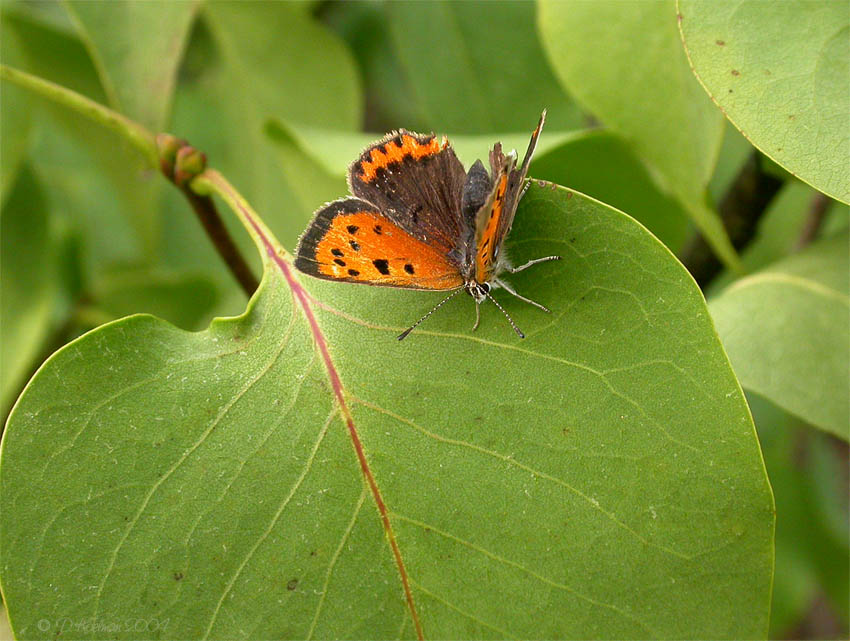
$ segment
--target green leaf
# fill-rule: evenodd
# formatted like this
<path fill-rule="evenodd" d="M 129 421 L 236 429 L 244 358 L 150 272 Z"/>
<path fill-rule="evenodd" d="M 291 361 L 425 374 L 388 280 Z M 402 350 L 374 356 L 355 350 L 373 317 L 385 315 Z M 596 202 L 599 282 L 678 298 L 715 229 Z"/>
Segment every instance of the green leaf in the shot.
<path fill-rule="evenodd" d="M 706 187 L 714 169 L 721 145 L 723 120 L 694 79 L 683 53 L 675 21 L 674 0 L 643 2 L 564 0 L 542 0 L 539 4 L 538 25 L 545 49 L 560 80 L 575 98 L 606 125 L 623 136 L 651 168 L 663 188 L 680 201 L 720 258 L 729 266 L 738 267 L 738 259 L 717 213 L 706 204 Z"/>
<path fill-rule="evenodd" d="M 4 201 L 10 189 L 14 184 L 18 171 L 23 163 L 29 144 L 31 125 L 31 117 L 30 98 L 24 90 L 6 83 L 0 93 L 0 156 L 3 160 L 0 164 L 0 204 Z M 0 20 L 0 58 L 5 65 L 18 66 L 22 64 L 20 50 L 15 32 L 8 27 L 6 20 Z"/>
<path fill-rule="evenodd" d="M 151 313 L 182 328 L 193 330 L 201 329 L 201 323 L 207 320 L 207 315 L 217 302 L 218 292 L 210 278 L 204 275 L 145 269 L 114 269 L 92 286 L 93 294 L 100 312 L 109 314 L 113 319 L 137 313 Z"/>
<path fill-rule="evenodd" d="M 533 185 L 520 206 L 509 249 L 517 261 L 559 251 L 564 258 L 511 277 L 518 290 L 552 307 L 551 316 L 499 293 L 495 294 L 530 336 L 521 342 L 493 305 L 484 306 L 480 331 L 471 333 L 472 300 L 458 297 L 401 344 L 394 336 L 441 295 L 329 283 L 299 276 L 243 202 L 235 201 L 265 247 L 266 275 L 243 317 L 217 320 L 203 333 L 186 333 L 149 316 L 135 316 L 101 327 L 57 352 L 30 383 L 7 424 L 0 463 L 0 542 L 4 551 L 0 576 L 13 627 L 18 638 L 55 638 L 57 619 L 117 626 L 108 637 L 137 638 L 120 624 L 142 618 L 145 636 L 177 638 L 416 637 L 393 547 L 397 548 L 424 633 L 429 638 L 487 637 L 596 638 L 674 637 L 753 638 L 766 634 L 772 570 L 773 504 L 749 412 L 694 282 L 668 250 L 629 217 L 568 190 Z M 75 629 L 76 638 L 104 635 Z"/>
<path fill-rule="evenodd" d="M 850 327 L 847 322 L 850 305 L 850 266 L 848 259 L 848 233 L 812 245 L 804 251 L 777 263 L 754 275 L 738 280 L 711 301 L 710 309 L 736 372 L 743 386 L 760 394 L 811 424 L 848 440 L 850 425 L 847 392 L 850 387 Z"/>
<path fill-rule="evenodd" d="M 842 474 L 846 474 L 846 457 L 834 447 L 835 441 L 824 434 L 813 430 L 797 418 L 756 394 L 747 394 L 758 432 L 777 506 L 776 565 L 771 613 L 770 638 L 779 639 L 792 638 L 801 621 L 811 610 L 822 590 L 833 596 L 831 604 L 843 619 L 842 625 L 847 628 L 847 593 L 850 550 L 847 533 L 848 509 Z"/>
<path fill-rule="evenodd" d="M 759 149 L 796 176 L 834 198 L 850 204 L 850 130 L 846 124 L 850 109 L 850 15 L 845 4 L 828 0 L 789 0 L 773 3 L 756 0 L 679 0 L 681 34 L 695 72 L 708 93 L 730 120 Z"/>
<path fill-rule="evenodd" d="M 161 130 L 165 123 L 172 100 L 178 65 L 200 0 L 178 2 L 114 0 L 108 2 L 74 1 L 66 0 L 65 4 L 96 67 L 112 108 L 155 130 Z"/>
<path fill-rule="evenodd" d="M 354 64 L 340 40 L 293 3 L 257 3 L 247 12 L 236 3 L 217 2 L 206 4 L 189 46 L 184 71 L 185 81 L 180 83 L 175 101 L 173 131 L 207 153 L 210 163 L 227 175 L 256 206 L 267 213 L 266 221 L 286 244 L 293 247 L 319 201 L 308 196 L 327 192 L 327 184 L 334 179 L 320 171 L 302 151 L 272 145 L 264 132 L 270 118 L 322 127 L 353 130 L 361 120 L 360 88 Z M 169 253 L 178 260 L 198 254 L 197 243 L 178 237 L 169 239 Z M 304 56 L 307 51 L 321 51 L 321 55 Z M 344 180 L 334 183 L 344 189 Z"/>
<path fill-rule="evenodd" d="M 240 94 L 242 102 L 252 102 L 262 123 L 270 116 L 308 125 L 333 127 L 342 130 L 357 129 L 362 117 L 361 91 L 354 61 L 342 42 L 319 23 L 297 8 L 297 3 L 254 3 L 247 12 L 241 2 L 213 2 L 204 6 L 204 13 L 224 59 L 236 77 L 228 88 L 231 93 Z M 309 51 L 319 51 L 321 55 L 305 55 Z"/>
<path fill-rule="evenodd" d="M 690 230 L 687 211 L 673 198 L 658 188 L 641 162 L 619 136 L 607 131 L 593 130 L 567 140 L 550 151 L 542 150 L 534 159 L 530 173 L 534 177 L 569 186 L 619 209 L 637 219 L 674 252 L 681 248 Z"/>
<path fill-rule="evenodd" d="M 65 210 L 64 199 L 73 199 L 82 192 L 94 195 L 79 211 L 80 217 L 89 218 L 89 209 L 106 210 L 103 226 L 94 230 L 106 234 L 107 230 L 121 229 L 114 239 L 110 238 L 98 248 L 108 254 L 129 244 L 135 245 L 133 258 L 147 261 L 157 250 L 160 222 L 155 204 L 161 184 L 136 151 L 110 131 L 67 108 L 39 98 L 32 101 L 41 117 L 34 121 L 34 144 L 30 154 L 34 170 L 44 177 L 45 188 L 51 189 L 60 182 L 73 183 L 74 189 L 66 189 L 59 195 L 60 211 Z M 24 70 L 74 90 L 98 102 L 107 102 L 98 77 L 85 49 L 75 36 L 49 22 L 35 22 L 27 15 L 8 10 L 3 13 L 5 23 L 16 35 L 26 62 Z M 110 195 L 105 198 L 99 194 L 101 190 Z"/>
<path fill-rule="evenodd" d="M 796 251 L 799 240 L 809 220 L 815 199 L 825 197 L 801 181 L 790 179 L 771 201 L 765 213 L 759 221 L 756 236 L 742 252 L 741 259 L 748 273 L 762 269 Z M 825 238 L 844 231 L 848 224 L 848 206 L 836 201 L 829 201 L 819 236 Z M 706 292 L 708 298 L 720 292 L 732 283 L 738 277 L 727 269 L 711 282 Z"/>
<path fill-rule="evenodd" d="M 546 60 L 535 30 L 534 18 L 535 4 L 530 2 L 501 2 L 484 5 L 476 1 L 454 2 L 387 2 L 386 8 L 391 36 L 413 94 L 406 99 L 419 103 L 430 127 L 466 134 L 480 134 L 495 131 L 521 131 L 533 129 L 543 108 L 549 109 L 549 124 L 552 130 L 575 129 L 581 125 L 581 114 L 559 86 Z M 396 87 L 387 87 L 386 91 L 395 91 Z"/>
<path fill-rule="evenodd" d="M 345 176 L 349 166 L 359 156 L 363 149 L 382 137 L 385 133 L 366 133 L 342 132 L 331 129 L 300 126 L 274 120 L 267 131 L 276 133 L 275 139 L 288 138 L 325 167 L 327 171 L 339 176 Z M 516 149 L 520 154 L 524 154 L 528 146 L 531 134 L 540 116 L 539 113 L 534 122 L 518 132 L 475 135 L 447 135 L 457 155 L 465 167 L 469 167 L 478 159 L 487 160 L 489 151 L 496 141 L 500 141 L 506 150 Z M 536 157 L 543 155 L 569 141 L 585 135 L 585 132 L 560 132 L 546 130 L 540 138 L 536 150 Z"/>
<path fill-rule="evenodd" d="M 0 325 L 2 329 L 0 344 L 0 410 L 6 415 L 17 394 L 37 363 L 36 358 L 42 349 L 50 328 L 51 314 L 54 307 L 55 284 L 54 249 L 48 225 L 48 205 L 40 185 L 26 164 L 19 174 L 0 215 L 0 284 L 4 304 L 0 308 Z"/>

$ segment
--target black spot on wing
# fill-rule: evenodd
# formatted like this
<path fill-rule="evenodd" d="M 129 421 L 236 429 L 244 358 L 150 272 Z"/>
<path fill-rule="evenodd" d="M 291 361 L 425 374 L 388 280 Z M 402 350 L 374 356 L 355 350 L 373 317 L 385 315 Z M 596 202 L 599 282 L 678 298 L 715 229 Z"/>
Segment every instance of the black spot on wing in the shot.
<path fill-rule="evenodd" d="M 376 269 L 383 275 L 389 275 L 390 271 L 388 261 L 385 259 L 376 259 L 372 261 Z"/>

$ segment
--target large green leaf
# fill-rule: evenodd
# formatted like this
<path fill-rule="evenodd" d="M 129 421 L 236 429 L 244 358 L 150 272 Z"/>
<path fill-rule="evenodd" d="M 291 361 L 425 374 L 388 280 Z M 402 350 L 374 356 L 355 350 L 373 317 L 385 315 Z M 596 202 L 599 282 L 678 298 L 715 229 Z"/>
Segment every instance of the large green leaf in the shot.
<path fill-rule="evenodd" d="M 67 0 L 66 7 L 77 25 L 81 36 L 97 69 L 112 107 L 155 130 L 160 130 L 165 123 L 173 94 L 177 71 L 191 24 L 200 0 L 178 2 L 118 0 L 73 1 Z"/>
<path fill-rule="evenodd" d="M 266 275 L 243 317 L 217 320 L 203 333 L 186 333 L 150 316 L 135 316 L 101 327 L 55 353 L 30 383 L 10 419 L 0 458 L 0 542 L 4 551 L 0 578 L 14 629 L 19 638 L 55 638 L 57 621 L 91 621 L 100 626 L 74 630 L 74 637 L 139 637 L 122 625 L 141 619 L 143 636 L 157 638 L 416 637 L 416 630 L 400 576 L 405 578 L 418 620 L 428 638 L 512 637 L 571 638 L 757 638 L 766 633 L 772 566 L 773 503 L 749 413 L 696 285 L 668 250 L 629 217 L 569 190 L 533 185 L 520 206 L 510 248 L 516 261 L 557 252 L 564 258 L 511 278 L 519 290 L 552 307 L 552 316 L 496 293 L 529 337 L 519 340 L 494 306 L 486 305 L 478 333 L 471 333 L 472 301 L 458 297 L 401 344 L 394 337 L 440 295 L 321 282 L 298 275 L 249 210 L 241 210 L 264 244 Z"/>
<path fill-rule="evenodd" d="M 846 3 L 829 0 L 785 0 L 781 3 L 758 0 L 679 0 L 681 33 L 695 72 L 708 93 L 726 115 L 760 150 L 803 180 L 833 197 L 850 204 L 850 131 L 847 120 L 850 104 L 850 15 Z"/>
<path fill-rule="evenodd" d="M 850 387 L 850 262 L 848 258 L 848 234 L 844 233 L 812 245 L 803 252 L 776 263 L 756 274 L 738 280 L 711 301 L 711 312 L 737 374 L 743 386 L 760 394 L 810 423 L 847 440 L 850 421 L 847 392 Z"/>
<path fill-rule="evenodd" d="M 477 134 L 495 131 L 521 131 L 533 126 L 542 108 L 548 108 L 551 129 L 576 129 L 582 121 L 578 110 L 559 86 L 546 60 L 535 30 L 535 4 L 530 2 L 514 1 L 493 3 L 441 1 L 386 3 L 390 33 L 413 94 L 405 99 L 419 103 L 429 126 L 466 134 Z M 397 87 L 386 87 L 385 91 L 396 91 Z M 410 126 L 398 122 L 395 126 Z"/>
<path fill-rule="evenodd" d="M 649 165 L 664 188 L 680 200 L 715 251 L 729 265 L 737 265 L 736 255 L 718 215 L 706 203 L 706 187 L 713 171 L 721 145 L 723 126 L 722 116 L 705 96 L 689 69 L 676 28 L 674 0 L 637 2 L 566 0 L 542 0 L 539 4 L 538 25 L 546 51 L 561 82 L 582 104 L 605 124 L 622 135 Z"/>

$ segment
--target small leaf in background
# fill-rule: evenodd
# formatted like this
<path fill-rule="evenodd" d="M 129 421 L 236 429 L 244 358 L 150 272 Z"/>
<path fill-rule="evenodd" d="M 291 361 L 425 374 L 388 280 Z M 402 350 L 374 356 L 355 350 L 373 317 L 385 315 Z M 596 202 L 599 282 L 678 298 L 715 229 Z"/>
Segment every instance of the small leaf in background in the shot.
<path fill-rule="evenodd" d="M 847 322 L 850 311 L 850 263 L 848 259 L 848 234 L 844 234 L 814 243 L 803 251 L 776 263 L 753 275 L 738 280 L 711 301 L 710 309 L 737 376 L 745 388 L 756 392 L 815 426 L 848 440 L 850 425 L 847 391 L 850 387 L 850 327 Z"/>
<path fill-rule="evenodd" d="M 533 177 L 567 185 L 571 188 L 591 196 L 626 213 L 638 220 L 675 253 L 682 246 L 690 229 L 688 214 L 676 200 L 659 189 L 642 163 L 620 137 L 608 131 L 594 130 L 579 135 L 548 151 L 538 150 L 530 172 Z"/>
<path fill-rule="evenodd" d="M 273 144 L 264 132 L 269 119 L 353 131 L 362 117 L 361 92 L 353 58 L 334 34 L 292 3 L 256 3 L 248 12 L 238 3 L 217 2 L 206 4 L 192 36 L 177 93 L 172 130 L 206 152 L 211 164 L 224 172 L 257 209 L 264 212 L 266 220 L 287 247 L 292 248 L 315 208 L 324 202 L 330 180 L 301 150 Z M 176 262 L 198 253 L 191 242 L 182 243 L 179 233 L 167 250 Z M 322 56 L 304 55 L 313 50 L 322 50 Z M 247 237 L 242 233 L 241 242 L 247 248 Z"/>
<path fill-rule="evenodd" d="M 12 86 L 4 86 L 0 94 L 0 148 L 0 202 L 3 202 L 14 183 L 19 169 L 22 165 L 29 145 L 31 125 L 31 112 L 30 97 L 27 92 L 20 88 Z M 5 20 L 0 20 L 0 57 L 5 65 L 22 66 L 21 56 L 16 34 L 9 28 Z"/>
<path fill-rule="evenodd" d="M 183 52 L 191 23 L 199 5 L 199 0 L 178 2 L 115 0 L 109 2 L 69 1 L 65 4 L 97 69 L 111 107 L 156 131 L 160 131 L 165 123 L 171 105 L 177 68 Z"/>
<path fill-rule="evenodd" d="M 726 194 L 750 156 L 755 151 L 751 143 L 744 138 L 737 129 L 727 122 L 724 128 L 723 141 L 715 168 L 708 186 L 708 189 L 714 203 L 718 204 Z"/>
<path fill-rule="evenodd" d="M 829 0 L 788 0 L 772 3 L 755 0 L 679 0 L 682 36 L 695 72 L 709 94 L 736 127 L 764 153 L 809 184 L 835 198 L 850 204 L 850 130 L 847 119 L 850 108 L 850 18 L 846 3 Z"/>
<path fill-rule="evenodd" d="M 749 393 L 747 397 L 753 414 L 772 487 L 776 498 L 777 519 L 776 536 L 776 566 L 771 613 L 770 639 L 799 638 L 803 619 L 810 618 L 806 635 L 815 638 L 840 638 L 845 635 L 848 623 L 848 590 L 850 561 L 850 544 L 847 531 L 848 513 L 846 486 L 847 463 L 846 448 L 836 447 L 837 441 L 807 425 L 757 394 Z M 829 612 L 811 616 L 814 601 L 827 597 Z"/>
<path fill-rule="evenodd" d="M 820 199 L 825 199 L 826 211 L 819 232 L 819 238 L 826 238 L 845 230 L 850 220 L 848 206 L 830 199 L 799 180 L 791 178 L 776 195 L 759 221 L 756 235 L 747 247 L 742 251 L 741 260 L 748 272 L 753 272 L 764 268 L 795 252 L 801 236 L 810 222 L 812 209 L 821 206 Z M 710 298 L 731 284 L 738 276 L 727 269 L 711 282 L 706 291 L 706 297 Z"/>
<path fill-rule="evenodd" d="M 55 251 L 48 223 L 48 205 L 41 186 L 26 164 L 19 173 L 0 214 L 0 287 L 3 299 L 0 320 L 2 330 L 0 344 L 0 411 L 5 416 L 35 366 L 39 364 L 36 359 L 48 334 L 54 309 L 55 281 Z"/>
<path fill-rule="evenodd" d="M 363 83 L 365 104 L 363 128 L 367 131 L 383 132 L 402 127 L 415 131 L 427 131 L 432 127 L 423 111 L 423 105 L 415 99 L 411 83 L 407 77 L 392 43 L 386 4 L 377 2 L 323 2 L 318 9 L 320 19 L 346 42 L 356 60 Z"/>
<path fill-rule="evenodd" d="M 162 270 L 138 269 L 112 269 L 109 274 L 92 285 L 93 295 L 98 302 L 98 310 L 111 316 L 110 320 L 139 313 L 148 313 L 167 320 L 181 328 L 191 330 L 200 330 L 207 320 L 207 316 L 217 303 L 218 292 L 214 283 L 209 277 L 197 274 L 166 272 Z"/>
<path fill-rule="evenodd" d="M 540 0 L 538 14 L 538 26 L 545 49 L 557 75 L 564 86 L 586 109 L 633 145 L 635 151 L 649 166 L 662 187 L 681 202 L 716 253 L 727 265 L 736 266 L 739 262 L 717 213 L 707 206 L 705 192 L 720 151 L 723 127 L 722 116 L 706 97 L 689 69 L 677 31 L 674 1 L 638 2 L 566 0 Z"/>
<path fill-rule="evenodd" d="M 141 162 L 138 152 L 112 132 L 65 108 L 39 98 L 32 101 L 39 116 L 33 130 L 34 148 L 30 155 L 33 168 L 37 173 L 43 173 L 42 167 L 51 166 L 48 172 L 57 178 L 44 181 L 45 188 L 51 189 L 60 181 L 75 183 L 77 189 L 59 198 L 74 199 L 82 191 L 94 196 L 77 211 L 63 205 L 57 211 L 64 213 L 69 210 L 82 220 L 89 219 L 89 209 L 106 210 L 108 220 L 100 232 L 108 236 L 108 230 L 122 229 L 117 239 L 107 238 L 104 244 L 96 243 L 99 251 L 109 254 L 118 246 L 123 247 L 127 234 L 134 236 L 128 242 L 135 246 L 135 261 L 150 260 L 158 250 L 160 221 L 155 205 L 161 185 L 160 179 Z M 107 100 L 88 54 L 74 33 L 56 25 L 55 20 L 37 21 L 43 14 L 19 12 L 16 5 L 3 6 L 4 23 L 17 35 L 26 64 L 25 70 L 72 89 L 104 105 Z M 93 184 L 105 184 L 109 197 L 99 197 Z M 93 239 L 87 236 L 86 243 Z"/>
<path fill-rule="evenodd" d="M 530 2 L 502 2 L 482 4 L 468 1 L 442 2 L 405 2 L 385 4 L 392 41 L 413 93 L 408 99 L 418 102 L 431 128 L 466 134 L 479 134 L 497 131 L 524 131 L 533 129 L 543 108 L 549 109 L 547 126 L 551 131 L 576 129 L 583 125 L 580 112 L 559 86 L 545 57 L 536 34 L 534 20 L 535 4 Z M 385 87 L 385 91 L 397 91 L 397 87 Z M 392 127 L 409 126 L 404 123 L 394 123 Z"/>
<path fill-rule="evenodd" d="M 169 620 L 168 637 L 258 637 L 415 637 L 396 564 L 349 435 L 355 429 L 387 510 L 427 637 L 659 638 L 756 638 L 766 632 L 772 570 L 773 503 L 748 409 L 694 282 L 668 250 L 629 217 L 573 192 L 534 185 L 521 203 L 508 249 L 517 261 L 559 251 L 565 258 L 511 278 L 518 290 L 552 307 L 551 316 L 497 293 L 529 337 L 520 342 L 494 306 L 485 306 L 480 331 L 471 333 L 473 301 L 459 298 L 401 344 L 394 336 L 437 298 L 428 294 L 297 279 L 320 304 L 309 304 L 353 418 L 347 427 L 307 319 L 277 266 L 268 266 L 263 283 L 241 318 L 215 320 L 207 331 L 189 334 L 148 316 L 134 316 L 98 329 L 62 349 L 34 378 L 9 420 L 0 470 L 0 507 L 17 518 L 2 521 L 2 592 L 20 638 L 53 638 L 56 631 L 37 626 L 46 611 L 76 620 L 116 621 L 140 611 L 147 621 Z M 706 589 L 705 577 L 728 577 Z"/>

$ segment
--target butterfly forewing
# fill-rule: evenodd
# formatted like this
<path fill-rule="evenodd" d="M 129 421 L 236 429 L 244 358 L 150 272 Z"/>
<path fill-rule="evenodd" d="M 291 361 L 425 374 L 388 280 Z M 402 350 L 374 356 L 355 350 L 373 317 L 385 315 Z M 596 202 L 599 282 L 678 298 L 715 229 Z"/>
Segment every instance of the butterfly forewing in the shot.
<path fill-rule="evenodd" d="M 420 135 L 402 129 L 390 134 L 365 150 L 349 169 L 349 181 L 351 190 L 354 195 L 372 204 L 399 226 L 417 238 L 445 248 L 449 251 L 458 249 L 466 227 L 461 215 L 461 199 L 466 173 L 448 142 L 441 142 L 433 135 Z"/>
<path fill-rule="evenodd" d="M 459 287 L 464 283 L 457 265 L 450 261 L 445 249 L 423 241 L 413 236 L 379 211 L 374 205 L 356 198 L 348 198 L 329 203 L 318 211 L 312 223 L 300 240 L 296 253 L 295 267 L 303 272 L 323 279 L 411 289 L 446 290 Z"/>

